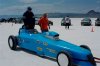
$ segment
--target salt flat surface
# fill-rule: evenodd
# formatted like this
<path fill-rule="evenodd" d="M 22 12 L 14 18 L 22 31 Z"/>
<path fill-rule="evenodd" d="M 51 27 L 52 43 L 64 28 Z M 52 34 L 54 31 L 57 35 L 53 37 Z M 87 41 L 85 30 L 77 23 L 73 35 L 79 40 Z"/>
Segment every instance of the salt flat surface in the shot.
<path fill-rule="evenodd" d="M 10 50 L 9 46 L 8 45 L 8 39 L 9 35 L 17 35 L 18 33 L 19 28 L 23 25 L 21 24 L 3 23 L 1 24 L 0 25 L 0 66 L 58 66 L 57 63 L 51 60 L 42 58 L 36 55 L 28 53 L 24 51 L 14 51 Z M 69 31 L 67 28 L 66 30 L 64 26 L 61 26 L 61 22 L 60 24 L 62 18 L 50 18 L 48 19 L 54 22 L 54 23 L 53 27 L 52 25 L 50 31 L 54 31 L 59 33 L 60 35 L 60 39 L 62 39 L 71 43 L 78 45 L 84 44 L 89 46 L 90 47 L 92 51 L 94 56 L 99 57 L 100 57 L 100 51 L 99 53 L 100 47 L 100 27 L 94 26 L 95 20 L 95 18 L 91 18 L 92 20 L 92 22 L 93 26 L 82 26 L 81 27 L 80 23 L 82 19 L 83 18 L 71 18 L 72 23 L 72 27 L 71 25 Z M 38 26 L 34 27 L 40 32 L 40 27 Z M 91 32 L 92 27 L 93 27 L 94 32 Z M 100 64 L 97 64 L 97 66 L 100 66 Z"/>

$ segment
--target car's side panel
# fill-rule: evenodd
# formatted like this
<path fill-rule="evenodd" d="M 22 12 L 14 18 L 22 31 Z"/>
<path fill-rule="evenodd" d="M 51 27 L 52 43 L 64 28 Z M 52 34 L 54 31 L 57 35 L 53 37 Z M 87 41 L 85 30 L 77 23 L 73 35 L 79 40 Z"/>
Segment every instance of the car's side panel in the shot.
<path fill-rule="evenodd" d="M 31 39 L 28 34 L 24 34 L 24 33 L 20 35 L 19 38 L 20 38 L 19 41 L 19 46 L 23 48 L 29 49 L 30 50 L 34 49 L 34 50 L 36 49 L 32 47 L 35 47 L 35 43 L 33 39 L 33 41 L 30 41 Z"/>
<path fill-rule="evenodd" d="M 53 57 L 51 58 L 56 58 L 58 53 L 58 49 L 57 51 L 58 48 L 55 46 L 51 44 L 48 44 L 48 46 L 45 46 L 45 51 L 44 51 L 46 56 Z"/>
<path fill-rule="evenodd" d="M 34 39 L 36 38 L 33 39 L 32 37 L 37 37 L 34 35 L 28 34 L 24 33 L 26 34 L 22 33 L 24 34 L 20 34 L 19 39 L 20 37 L 19 42 L 19 46 L 26 49 L 37 52 L 40 56 L 41 55 L 43 54 L 43 49 L 44 51 L 42 44 L 43 46 L 42 42 L 39 42 L 41 41 Z"/>
<path fill-rule="evenodd" d="M 37 52 L 39 55 L 44 55 L 56 58 L 58 53 L 62 51 L 68 51 L 66 50 L 70 51 L 72 56 L 75 55 L 76 57 L 74 58 L 78 58 L 77 57 L 76 55 L 78 55 L 74 53 L 83 53 L 80 51 L 87 51 L 82 54 L 88 53 L 88 51 L 84 50 L 80 49 L 82 48 L 77 47 L 74 45 L 70 43 L 60 40 L 57 41 L 47 38 L 46 37 L 39 34 L 31 34 L 23 33 L 19 35 L 20 39 L 19 46 L 26 49 L 30 49 L 29 50 Z M 78 50 L 73 50 L 76 49 Z"/>

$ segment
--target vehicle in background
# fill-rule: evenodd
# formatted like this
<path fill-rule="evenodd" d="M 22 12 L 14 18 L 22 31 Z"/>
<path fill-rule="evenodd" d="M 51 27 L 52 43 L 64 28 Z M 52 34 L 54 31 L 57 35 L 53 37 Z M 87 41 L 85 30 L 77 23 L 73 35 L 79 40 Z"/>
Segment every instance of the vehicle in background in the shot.
<path fill-rule="evenodd" d="M 89 18 L 83 18 L 81 21 L 81 26 L 91 26 L 92 24 L 91 19 Z"/>
<path fill-rule="evenodd" d="M 97 18 L 95 21 L 95 26 L 100 26 L 100 18 Z"/>
<path fill-rule="evenodd" d="M 65 26 L 66 24 L 64 18 L 61 20 L 61 26 Z M 70 26 L 72 25 L 71 22 L 71 20 L 67 20 Z"/>

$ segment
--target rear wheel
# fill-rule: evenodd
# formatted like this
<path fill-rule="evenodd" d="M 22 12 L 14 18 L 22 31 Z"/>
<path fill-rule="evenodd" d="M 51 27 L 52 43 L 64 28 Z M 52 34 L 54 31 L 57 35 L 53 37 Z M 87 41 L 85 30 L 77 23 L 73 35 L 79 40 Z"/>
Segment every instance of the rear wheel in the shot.
<path fill-rule="evenodd" d="M 93 66 L 96 66 L 96 62 L 95 61 L 92 53 L 89 55 L 87 55 L 88 59 L 89 62 L 93 64 Z M 80 47 L 84 48 L 90 51 L 91 53 L 91 49 L 86 45 L 80 45 Z"/>
<path fill-rule="evenodd" d="M 8 40 L 8 44 L 11 50 L 16 50 L 17 48 L 18 40 L 17 42 L 17 37 L 13 36 L 9 36 Z"/>
<path fill-rule="evenodd" d="M 62 52 L 58 54 L 57 58 L 57 62 L 59 66 L 72 66 L 71 62 L 71 58 L 69 54 L 67 53 Z"/>

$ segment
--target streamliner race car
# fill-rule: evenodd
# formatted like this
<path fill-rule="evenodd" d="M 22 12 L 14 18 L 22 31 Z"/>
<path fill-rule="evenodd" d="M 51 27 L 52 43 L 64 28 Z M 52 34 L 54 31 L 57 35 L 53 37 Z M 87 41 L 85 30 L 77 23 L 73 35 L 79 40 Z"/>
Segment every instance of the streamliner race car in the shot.
<path fill-rule="evenodd" d="M 60 39 L 59 36 L 59 34 L 55 32 L 51 31 L 42 33 L 39 32 L 35 29 L 27 30 L 24 28 L 20 28 L 19 30 L 19 34 L 16 36 L 10 35 L 8 39 L 8 43 L 11 50 L 16 50 L 18 47 L 33 51 L 34 52 L 36 52 L 36 54 L 41 56 L 48 57 L 52 58 L 56 60 L 59 66 L 96 66 L 96 61 L 95 63 L 94 58 L 91 51 L 89 47 L 85 45 L 78 46 L 74 44 L 70 43 Z"/>

